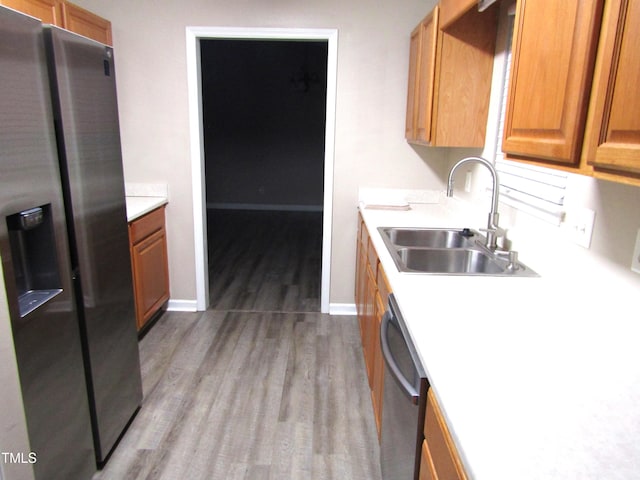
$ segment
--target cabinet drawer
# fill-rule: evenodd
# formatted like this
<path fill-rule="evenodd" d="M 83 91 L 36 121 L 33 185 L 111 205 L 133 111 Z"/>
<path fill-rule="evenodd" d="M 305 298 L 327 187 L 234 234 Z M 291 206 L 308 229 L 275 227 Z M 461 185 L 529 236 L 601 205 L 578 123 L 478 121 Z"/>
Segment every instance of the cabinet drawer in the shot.
<path fill-rule="evenodd" d="M 436 473 L 436 478 L 443 479 L 462 480 L 467 478 L 461 463 L 459 459 L 446 424 L 439 409 L 433 390 L 429 388 L 427 400 L 424 429 L 424 434 L 433 466 Z"/>
<path fill-rule="evenodd" d="M 130 223 L 129 228 L 130 242 L 134 245 L 148 236 L 164 227 L 164 205 L 139 218 Z"/>

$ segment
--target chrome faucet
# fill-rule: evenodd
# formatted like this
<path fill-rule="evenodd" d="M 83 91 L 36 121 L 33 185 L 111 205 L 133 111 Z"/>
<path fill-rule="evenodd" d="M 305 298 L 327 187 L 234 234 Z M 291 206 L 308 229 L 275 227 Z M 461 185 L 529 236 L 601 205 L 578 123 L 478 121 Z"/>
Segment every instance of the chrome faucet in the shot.
<path fill-rule="evenodd" d="M 493 251 L 497 248 L 497 241 L 499 237 L 504 235 L 504 230 L 498 226 L 498 220 L 499 216 L 497 211 L 498 207 L 498 203 L 499 185 L 497 172 L 493 164 L 487 160 L 481 157 L 475 157 L 474 156 L 464 158 L 457 162 L 451 169 L 448 176 L 447 191 L 446 193 L 448 197 L 453 197 L 454 174 L 458 167 L 466 163 L 473 162 L 477 162 L 488 168 L 491 174 L 493 183 L 492 190 L 492 196 L 491 209 L 488 218 L 487 229 L 480 229 L 486 232 L 486 247 Z"/>

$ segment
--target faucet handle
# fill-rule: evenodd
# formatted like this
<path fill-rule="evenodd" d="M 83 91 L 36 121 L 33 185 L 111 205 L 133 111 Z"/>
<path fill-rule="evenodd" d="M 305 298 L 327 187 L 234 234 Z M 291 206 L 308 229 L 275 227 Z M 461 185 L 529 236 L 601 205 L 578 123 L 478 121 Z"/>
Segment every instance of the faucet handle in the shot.
<path fill-rule="evenodd" d="M 495 250 L 497 247 L 497 243 L 498 239 L 504 237 L 507 231 L 497 226 L 490 227 L 492 228 L 478 229 L 482 232 L 486 232 L 486 246 L 491 250 Z"/>

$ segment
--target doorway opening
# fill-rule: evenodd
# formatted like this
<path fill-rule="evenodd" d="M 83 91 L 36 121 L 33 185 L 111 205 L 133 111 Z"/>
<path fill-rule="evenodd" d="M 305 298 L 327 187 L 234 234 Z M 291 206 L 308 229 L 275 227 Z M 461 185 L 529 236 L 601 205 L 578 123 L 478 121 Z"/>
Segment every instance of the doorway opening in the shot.
<path fill-rule="evenodd" d="M 285 311 L 320 311 L 321 244 L 323 199 L 327 53 L 327 41 L 228 39 L 208 39 L 200 41 L 204 140 L 210 299 L 210 308 L 222 310 Z"/>
<path fill-rule="evenodd" d="M 187 38 L 196 256 L 197 310 L 209 307 L 231 309 L 329 311 L 330 246 L 337 50 L 337 30 L 265 29 L 243 29 L 187 27 Z M 263 62 L 271 56 L 274 67 L 269 77 Z M 303 133 L 305 123 L 315 124 L 314 134 Z M 211 284 L 208 277 L 210 264 L 215 277 Z M 272 237 L 269 246 L 257 241 Z M 315 277 L 303 277 L 315 268 Z M 278 130 L 281 136 L 269 135 Z M 285 68 L 282 59 L 289 59 Z"/>

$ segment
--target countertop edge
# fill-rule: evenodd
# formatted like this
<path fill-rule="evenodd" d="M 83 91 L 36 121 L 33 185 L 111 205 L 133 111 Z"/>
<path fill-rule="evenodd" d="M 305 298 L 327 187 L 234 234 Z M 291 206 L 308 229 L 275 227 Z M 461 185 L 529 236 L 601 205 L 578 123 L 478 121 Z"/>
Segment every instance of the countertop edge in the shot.
<path fill-rule="evenodd" d="M 127 220 L 129 223 L 162 206 L 168 204 L 168 200 L 167 197 L 136 196 L 135 196 L 126 196 L 126 202 Z"/>

